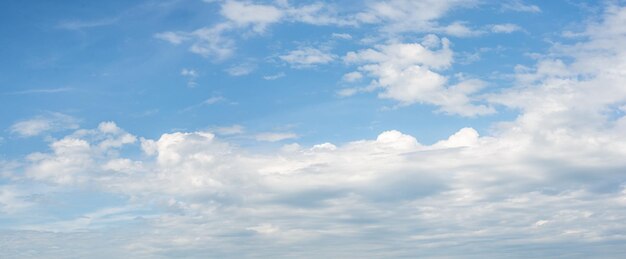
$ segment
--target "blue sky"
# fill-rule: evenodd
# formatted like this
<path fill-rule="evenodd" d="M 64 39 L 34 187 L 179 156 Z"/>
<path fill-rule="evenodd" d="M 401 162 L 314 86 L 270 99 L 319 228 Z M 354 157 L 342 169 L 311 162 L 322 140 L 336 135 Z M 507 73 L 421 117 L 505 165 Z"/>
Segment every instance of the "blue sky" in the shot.
<path fill-rule="evenodd" d="M 625 254 L 626 156 L 626 5 L 623 1 L 435 0 L 333 1 L 174 0 L 170 1 L 106 1 L 92 2 L 8 1 L 0 11 L 0 57 L 0 238 L 0 258 L 116 257 L 153 258 L 341 257 L 510 258 L 543 257 L 623 258 Z"/>

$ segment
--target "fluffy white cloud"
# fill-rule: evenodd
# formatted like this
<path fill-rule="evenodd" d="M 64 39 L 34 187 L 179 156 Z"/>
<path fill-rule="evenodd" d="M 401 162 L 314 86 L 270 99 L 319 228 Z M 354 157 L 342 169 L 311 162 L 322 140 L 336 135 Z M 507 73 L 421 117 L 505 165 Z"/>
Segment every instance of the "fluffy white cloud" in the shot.
<path fill-rule="evenodd" d="M 12 231 L 0 232 L 0 251 L 27 251 L 49 257 L 92 257 L 96 255 L 140 258 L 169 257 L 400 257 L 515 258 L 563 256 L 563 250 L 571 257 L 620 257 L 626 240 L 626 118 L 624 114 L 626 72 L 626 8 L 610 7 L 601 21 L 590 24 L 584 33 L 588 40 L 571 45 L 559 44 L 533 67 L 518 67 L 516 86 L 488 96 L 488 101 L 521 110 L 516 119 L 495 125 L 490 133 L 481 135 L 473 128 L 464 128 L 431 145 L 420 143 L 416 137 L 394 130 L 381 132 L 378 136 L 346 143 L 307 145 L 291 144 L 280 149 L 243 147 L 229 143 L 209 132 L 171 132 L 154 139 L 141 138 L 142 154 L 120 152 L 123 147 L 132 148 L 136 138 L 110 122 L 103 122 L 97 129 L 81 130 L 51 142 L 49 151 L 33 153 L 9 169 L 1 163 L 3 180 L 85 188 L 127 198 L 128 206 L 96 209 L 92 212 L 69 216 L 70 220 L 45 217 L 54 224 L 31 220 Z M 421 44 L 390 44 L 353 53 L 348 59 L 376 69 L 387 64 L 389 75 L 404 70 L 435 73 L 451 65 L 446 43 L 430 40 Z M 0 188 L 0 210 L 22 220 L 39 214 L 28 210 L 37 205 L 25 199 L 16 187 Z M 472 93 L 481 87 L 479 82 L 468 80 L 453 87 L 460 93 Z M 143 206 L 150 209 L 143 215 L 128 212 Z M 106 223 L 124 227 L 103 229 Z M 608 117 L 612 110 L 623 112 Z M 380 73 L 378 80 L 388 77 Z"/>
<path fill-rule="evenodd" d="M 441 111 L 448 113 L 470 116 L 493 113 L 493 109 L 484 105 L 473 105 L 470 95 L 480 90 L 484 84 L 479 80 L 464 80 L 454 85 L 448 86 L 448 78 L 434 71 L 444 70 L 451 66 L 454 54 L 450 48 L 450 42 L 445 38 L 441 40 L 433 36 L 425 37 L 425 45 L 434 46 L 440 45 L 440 49 L 432 49 L 418 43 L 397 43 L 377 46 L 376 49 L 367 49 L 356 52 L 350 52 L 343 58 L 347 62 L 361 65 L 357 68 L 369 76 L 376 79 L 371 86 L 361 91 L 371 91 L 381 87 L 380 97 L 397 100 L 403 104 L 422 103 L 433 104 L 439 106 Z M 348 95 L 354 92 L 346 92 L 341 95 Z"/>
<path fill-rule="evenodd" d="M 255 32 L 263 32 L 267 25 L 277 22 L 282 18 L 283 12 L 277 8 L 271 5 L 261 5 L 229 0 L 222 4 L 220 13 L 226 18 L 240 26 L 252 25 Z"/>
<path fill-rule="evenodd" d="M 320 253 L 336 256 L 363 248 L 362 243 L 374 235 L 380 240 L 377 255 L 389 257 L 396 255 L 391 248 L 400 240 L 417 248 L 401 252 L 428 256 L 441 255 L 441 249 L 451 247 L 450 243 L 467 242 L 487 246 L 495 254 L 503 253 L 508 242 L 498 241 L 513 237 L 520 245 L 548 239 L 550 244 L 566 244 L 575 240 L 584 244 L 619 240 L 614 231 L 626 228 L 623 207 L 626 202 L 626 189 L 621 185 L 626 179 L 619 173 L 626 165 L 622 158 L 626 153 L 626 145 L 610 146 L 626 137 L 617 131 L 603 140 L 582 138 L 554 128 L 551 137 L 516 122 L 492 136 L 481 137 L 473 128 L 463 128 L 448 138 L 431 145 L 421 144 L 415 137 L 393 130 L 383 132 L 371 140 L 359 140 L 337 145 L 326 143 L 305 147 L 293 144 L 276 152 L 245 150 L 221 140 L 210 132 L 177 132 L 165 134 L 154 140 L 142 138 L 142 147 L 147 157 L 136 160 L 117 152 L 96 151 L 106 139 L 123 139 L 126 133 L 111 122 L 104 122 L 96 130 L 81 130 L 51 144 L 52 153 L 34 153 L 31 165 L 26 165 L 27 177 L 63 185 L 81 183 L 101 191 L 132 197 L 129 203 L 155 206 L 157 216 L 141 217 L 142 224 L 131 226 L 136 231 L 150 231 L 153 235 L 110 234 L 125 238 L 118 249 L 125 255 L 139 253 L 147 257 L 192 249 L 203 255 L 231 253 L 242 254 L 241 247 L 256 247 L 252 243 L 270 244 L 277 249 L 296 245 L 308 247 L 334 243 L 344 248 L 324 249 Z M 72 220 L 28 227 L 39 231 L 36 235 L 44 235 L 49 230 L 65 229 L 59 235 L 65 237 L 76 231 L 85 235 L 96 232 L 102 224 L 127 224 L 139 220 L 126 209 L 107 209 L 87 213 Z M 16 195 L 2 194 L 0 201 L 16 200 Z M 465 250 L 447 250 L 448 255 L 464 255 Z M 231 244 L 238 244 L 237 252 L 231 249 Z M 590 141 L 601 141 L 593 146 Z"/>
<path fill-rule="evenodd" d="M 50 153 L 32 153 L 27 158 L 29 165 L 24 171 L 27 176 L 34 179 L 43 180 L 61 184 L 72 184 L 86 181 L 93 176 L 89 174 L 91 170 L 98 171 L 95 169 L 101 167 L 96 161 L 102 157 L 115 156 L 115 151 L 125 145 L 131 144 L 136 142 L 136 137 L 122 130 L 114 122 L 103 122 L 94 130 L 78 130 L 72 134 L 61 139 L 52 141 L 49 146 L 52 152 Z"/>

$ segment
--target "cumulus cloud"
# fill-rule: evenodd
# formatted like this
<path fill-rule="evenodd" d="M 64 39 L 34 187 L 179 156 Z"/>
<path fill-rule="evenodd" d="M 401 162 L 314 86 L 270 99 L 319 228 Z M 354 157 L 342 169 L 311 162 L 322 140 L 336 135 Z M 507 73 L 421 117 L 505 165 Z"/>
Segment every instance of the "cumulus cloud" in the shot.
<path fill-rule="evenodd" d="M 466 126 L 430 145 L 420 142 L 419 137 L 395 130 L 382 131 L 376 136 L 341 143 L 291 144 L 278 150 L 240 146 L 224 140 L 210 132 L 169 132 L 155 138 L 138 138 L 110 122 L 104 122 L 94 129 L 80 129 L 66 136 L 51 140 L 48 150 L 32 153 L 9 168 L 0 163 L 3 180 L 55 186 L 68 190 L 87 189 L 121 198 L 128 206 L 95 209 L 86 213 L 72 213 L 69 220 L 51 216 L 45 218 L 53 224 L 39 224 L 33 206 L 16 187 L 0 187 L 0 211 L 26 224 L 15 230 L 0 232 L 0 250 L 5 251 L 25 251 L 55 257 L 106 255 L 140 258 L 181 256 L 192 257 L 401 257 L 516 258 L 565 256 L 576 257 L 620 257 L 624 247 L 626 226 L 626 118 L 623 113 L 607 117 L 607 111 L 622 110 L 626 99 L 626 28 L 626 8 L 610 6 L 601 20 L 591 23 L 585 31 L 586 41 L 570 44 L 558 44 L 534 66 L 517 68 L 515 86 L 488 95 L 487 101 L 520 110 L 518 118 L 496 124 L 488 134 Z M 453 86 L 442 84 L 421 84 L 421 80 L 443 78 L 438 72 L 450 68 L 452 55 L 446 40 L 435 41 L 431 37 L 423 43 L 387 44 L 346 55 L 345 61 L 359 63 L 359 70 L 378 81 L 376 87 L 390 88 L 403 75 L 420 75 L 419 79 L 402 79 L 408 82 L 419 82 L 417 93 L 457 91 L 464 94 L 475 93 L 481 86 L 479 81 L 466 80 Z M 145 214 L 130 211 L 142 206 L 147 207 Z M 102 230 L 107 223 L 119 227 Z M 44 194 L 54 195 L 58 188 Z"/>
<path fill-rule="evenodd" d="M 482 81 L 474 79 L 465 80 L 453 85 L 449 85 L 447 77 L 437 72 L 449 68 L 453 60 L 453 53 L 450 47 L 450 41 L 444 38 L 440 40 L 434 36 L 425 38 L 426 44 L 432 46 L 440 45 L 440 49 L 433 49 L 418 43 L 396 43 L 378 46 L 374 49 L 368 49 L 347 53 L 344 58 L 346 62 L 359 65 L 358 70 L 376 80 L 369 87 L 360 91 L 370 91 L 382 89 L 378 97 L 396 100 L 405 105 L 416 103 L 425 103 L 439 106 L 441 111 L 448 113 L 466 116 L 472 116 L 493 113 L 493 108 L 483 105 L 474 105 L 470 95 L 480 90 L 485 85 Z M 340 95 L 348 95 L 353 94 L 355 90 L 348 92 L 341 92 Z"/>
<path fill-rule="evenodd" d="M 113 155 L 110 152 L 120 148 L 125 145 L 131 144 L 136 142 L 137 138 L 121 129 L 114 122 L 101 122 L 96 130 L 77 130 L 72 134 L 53 141 L 49 146 L 52 152 L 48 153 L 33 153 L 28 156 L 29 166 L 25 169 L 25 173 L 28 177 L 39 180 L 44 180 L 61 184 L 72 184 L 86 181 L 90 178 L 89 171 L 102 166 L 96 162 L 98 158 Z"/>
<path fill-rule="evenodd" d="M 456 247 L 448 242 L 471 242 L 497 254 L 504 252 L 508 242 L 500 241 L 512 236 L 521 245 L 548 239 L 550 244 L 566 244 L 575 240 L 584 244 L 596 242 L 609 244 L 622 237 L 614 235 L 615 229 L 625 228 L 622 206 L 626 198 L 626 189 L 618 184 L 625 180 L 618 172 L 626 166 L 622 158 L 626 153 L 626 148 L 606 147 L 625 136 L 617 132 L 598 145 L 590 146 L 590 139 L 564 135 L 538 139 L 542 132 L 517 123 L 492 136 L 481 136 L 473 128 L 465 128 L 432 145 L 424 145 L 413 136 L 394 130 L 384 131 L 374 138 L 339 144 L 325 143 L 309 146 L 292 145 L 277 152 L 244 150 L 220 139 L 210 132 L 176 132 L 164 134 L 156 139 L 141 138 L 141 147 L 147 157 L 137 160 L 116 152 L 107 152 L 133 143 L 124 131 L 111 122 L 104 122 L 95 130 L 80 130 L 51 144 L 51 152 L 30 154 L 33 164 L 26 167 L 28 178 L 63 185 L 83 184 L 96 187 L 99 191 L 132 197 L 133 203 L 158 204 L 159 216 L 144 218 L 142 224 L 133 228 L 155 231 L 155 235 L 121 235 L 127 248 L 120 248 L 124 254 L 142 253 L 154 256 L 183 249 L 200 249 L 200 254 L 243 253 L 241 247 L 248 247 L 250 242 L 273 243 L 276 249 L 293 246 L 318 246 L 320 242 L 342 244 L 342 249 L 323 249 L 322 253 L 337 256 L 357 248 L 364 249 L 361 243 L 375 236 L 380 239 L 377 256 L 394 256 L 393 249 L 399 239 L 418 248 L 401 251 L 426 256 L 441 255 L 441 248 Z M 73 229 L 87 235 L 106 222 L 130 223 L 138 220 L 131 214 L 125 217 L 112 217 L 125 211 L 116 209 L 109 211 L 95 211 L 79 216 L 89 218 L 32 226 L 42 234 L 70 223 Z M 115 146 L 100 144 L 107 140 L 129 138 Z M 464 249 L 450 250 L 445 254 L 464 255 Z M 15 195 L 1 194 L 0 201 L 14 199 Z M 238 244 L 237 252 L 230 249 L 233 242 Z M 601 185 L 615 188 L 607 193 Z M 555 130 L 554 134 L 566 134 Z"/>

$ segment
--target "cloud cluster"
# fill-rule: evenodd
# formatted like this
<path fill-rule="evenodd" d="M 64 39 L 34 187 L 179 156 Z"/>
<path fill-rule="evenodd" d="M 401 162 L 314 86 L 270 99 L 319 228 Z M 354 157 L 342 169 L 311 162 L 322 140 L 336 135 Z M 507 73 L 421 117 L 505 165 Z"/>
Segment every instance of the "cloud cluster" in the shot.
<path fill-rule="evenodd" d="M 264 34 L 269 26 L 280 23 L 301 23 L 320 26 L 332 25 L 337 26 L 351 26 L 372 25 L 379 26 L 382 33 L 393 35 L 404 32 L 425 32 L 442 33 L 462 37 L 478 35 L 483 32 L 467 27 L 465 22 L 456 21 L 446 25 L 440 25 L 437 20 L 443 17 L 448 12 L 456 8 L 464 8 L 476 6 L 479 2 L 472 0 L 421 1 L 394 0 L 367 2 L 362 11 L 350 13 L 340 13 L 334 5 L 322 2 L 316 2 L 300 5 L 293 5 L 286 1 L 277 1 L 273 3 L 257 3 L 245 1 L 229 0 L 220 2 L 220 13 L 224 21 L 211 26 L 201 28 L 190 32 L 178 31 L 168 31 L 155 34 L 156 38 L 178 45 L 187 42 L 191 42 L 190 51 L 203 56 L 215 58 L 219 60 L 227 58 L 233 54 L 236 45 L 232 37 L 228 35 L 235 31 L 247 34 Z M 334 37 L 345 39 L 351 38 L 350 34 L 340 34 L 334 33 Z"/>
<path fill-rule="evenodd" d="M 375 79 L 364 91 L 371 91 L 379 88 L 383 89 L 378 97 L 393 99 L 399 101 L 403 104 L 422 103 L 437 105 L 443 112 L 468 116 L 487 114 L 495 112 L 493 108 L 483 105 L 473 105 L 470 95 L 478 91 L 483 87 L 484 83 L 476 79 L 464 80 L 453 85 L 449 85 L 447 77 L 437 72 L 450 68 L 453 59 L 453 55 L 448 38 L 440 39 L 433 35 L 428 35 L 422 44 L 416 43 L 395 43 L 377 46 L 376 49 L 367 49 L 349 53 L 343 58 L 346 62 L 359 65 L 358 70 L 363 73 Z M 349 74 L 344 77 L 349 78 L 356 74 Z"/>
<path fill-rule="evenodd" d="M 288 258 L 349 257 L 457 257 L 461 258 L 594 257 L 618 258 L 623 255 L 626 236 L 626 118 L 624 114 L 626 73 L 626 8 L 610 6 L 601 21 L 591 23 L 583 33 L 587 40 L 570 45 L 558 44 L 533 67 L 517 67 L 515 87 L 487 95 L 485 101 L 521 111 L 516 120 L 497 123 L 488 135 L 467 127 L 431 145 L 421 143 L 416 137 L 391 129 L 369 139 L 311 145 L 290 144 L 277 149 L 257 149 L 238 146 L 207 131 L 166 133 L 155 139 L 134 136 L 111 122 L 103 122 L 95 129 L 81 129 L 50 142 L 48 151 L 31 153 L 22 160 L 0 162 L 0 179 L 10 183 L 0 188 L 0 211 L 20 219 L 32 217 L 37 198 L 17 187 L 27 182 L 60 188 L 39 195 L 54 197 L 59 190 L 84 189 L 121 198 L 124 204 L 58 219 L 50 216 L 45 224 L 34 220 L 15 226 L 10 233 L 0 233 L 0 251 L 25 251 L 20 256 L 72 257 L 96 255 L 141 258 L 168 257 L 284 257 Z M 367 91 L 380 90 L 380 96 L 406 103 L 422 102 L 438 106 L 444 112 L 466 115 L 490 113 L 491 107 L 475 103 L 472 97 L 483 85 L 477 80 L 462 80 L 454 85 L 439 72 L 449 68 L 454 58 L 448 40 L 430 36 L 420 43 L 391 43 L 348 53 L 343 60 L 356 65 L 359 73 L 374 80 Z M 271 141 L 294 138 L 295 133 L 273 134 L 257 134 L 259 140 Z M 48 127 L 14 126 L 15 132 L 35 135 Z M 235 126 L 222 132 L 240 133 L 244 129 Z M 354 72 L 345 81 L 360 79 Z M 92 243 L 97 250 L 84 249 Z"/>

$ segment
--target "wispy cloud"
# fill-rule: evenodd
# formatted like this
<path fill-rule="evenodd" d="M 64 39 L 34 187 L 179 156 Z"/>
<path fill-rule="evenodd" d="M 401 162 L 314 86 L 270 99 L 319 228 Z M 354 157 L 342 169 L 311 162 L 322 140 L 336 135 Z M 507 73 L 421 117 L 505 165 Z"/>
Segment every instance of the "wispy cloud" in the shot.
<path fill-rule="evenodd" d="M 75 89 L 73 88 L 66 87 L 63 87 L 59 88 L 39 88 L 29 89 L 11 92 L 6 92 L 2 94 L 9 95 L 19 95 L 38 94 L 49 94 L 60 93 L 69 92 Z"/>
<path fill-rule="evenodd" d="M 289 139 L 293 139 L 298 138 L 298 135 L 294 133 L 288 132 L 267 132 L 263 133 L 260 133 L 255 136 L 256 141 L 275 142 Z"/>
<path fill-rule="evenodd" d="M 78 128 L 78 120 L 71 116 L 60 113 L 52 112 L 44 115 L 40 115 L 30 119 L 19 121 L 13 124 L 9 129 L 11 133 L 16 134 L 23 137 L 30 137 L 39 135 L 45 132 L 51 132 L 69 129 L 74 129 Z"/>
<path fill-rule="evenodd" d="M 77 30 L 93 28 L 98 27 L 108 26 L 116 24 L 119 20 L 119 18 L 115 17 L 113 18 L 108 18 L 97 20 L 71 20 L 59 22 L 57 25 L 57 28 L 68 30 Z"/>
<path fill-rule="evenodd" d="M 269 75 L 263 76 L 263 79 L 266 80 L 275 80 L 286 76 L 287 75 L 283 72 L 280 72 L 280 73 Z"/>
<path fill-rule="evenodd" d="M 540 13 L 541 9 L 536 5 L 528 4 L 525 3 L 521 0 L 508 0 L 510 1 L 506 1 L 501 4 L 502 9 L 508 11 L 523 12 L 536 13 Z"/>

